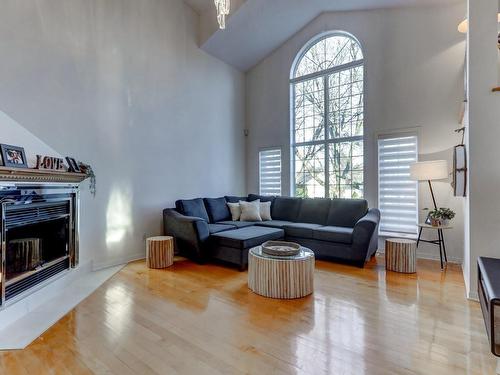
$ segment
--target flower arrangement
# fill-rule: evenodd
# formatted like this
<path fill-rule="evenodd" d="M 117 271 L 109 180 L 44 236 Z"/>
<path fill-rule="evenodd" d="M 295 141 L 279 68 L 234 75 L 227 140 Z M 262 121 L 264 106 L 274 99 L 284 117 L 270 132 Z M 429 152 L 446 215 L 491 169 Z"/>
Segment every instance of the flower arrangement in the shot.
<path fill-rule="evenodd" d="M 431 225 L 436 226 L 445 226 L 449 224 L 450 220 L 451 220 L 455 217 L 455 213 L 452 209 L 441 207 L 443 208 L 440 208 L 429 211 L 428 216 L 431 222 Z"/>

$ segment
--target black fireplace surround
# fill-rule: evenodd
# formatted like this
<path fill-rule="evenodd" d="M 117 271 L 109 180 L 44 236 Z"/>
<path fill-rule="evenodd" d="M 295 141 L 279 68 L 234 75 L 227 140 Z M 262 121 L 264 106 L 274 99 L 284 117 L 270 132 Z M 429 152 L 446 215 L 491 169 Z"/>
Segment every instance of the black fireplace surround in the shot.
<path fill-rule="evenodd" d="M 346 262 L 363 267 L 366 260 L 376 253 L 378 242 L 378 229 L 380 214 L 379 209 L 369 209 L 367 201 L 362 199 L 308 199 L 285 197 L 273 197 L 251 194 L 246 197 L 228 196 L 217 198 L 178 200 L 175 208 L 165 209 L 163 213 L 164 231 L 166 235 L 171 235 L 175 238 L 176 250 L 180 254 L 202 263 L 212 259 L 228 262 L 239 266 L 242 270 L 246 268 L 248 261 L 248 251 L 251 247 L 259 245 L 268 240 L 284 239 L 298 243 L 311 249 L 318 258 Z M 226 202 L 251 201 L 258 200 L 271 202 L 271 212 L 272 220 L 257 222 L 233 221 Z"/>
<path fill-rule="evenodd" d="M 41 185 L 19 184 L 5 184 L 0 186 L 0 212 L 1 216 L 0 227 L 1 249 L 1 301 L 2 306 L 21 297 L 37 286 L 45 282 L 59 274 L 77 265 L 78 261 L 78 233 L 77 229 L 78 211 L 78 187 L 66 184 L 45 184 Z"/>

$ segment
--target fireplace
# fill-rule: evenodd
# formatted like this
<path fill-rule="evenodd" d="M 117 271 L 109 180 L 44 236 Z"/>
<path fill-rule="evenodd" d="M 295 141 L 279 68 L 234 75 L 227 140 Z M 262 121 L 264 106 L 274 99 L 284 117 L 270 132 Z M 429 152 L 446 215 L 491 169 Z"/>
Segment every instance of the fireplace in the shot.
<path fill-rule="evenodd" d="M 0 186 L 1 238 L 1 301 L 2 307 L 21 298 L 41 286 L 75 267 L 78 263 L 78 186 L 69 184 L 5 184 Z"/>

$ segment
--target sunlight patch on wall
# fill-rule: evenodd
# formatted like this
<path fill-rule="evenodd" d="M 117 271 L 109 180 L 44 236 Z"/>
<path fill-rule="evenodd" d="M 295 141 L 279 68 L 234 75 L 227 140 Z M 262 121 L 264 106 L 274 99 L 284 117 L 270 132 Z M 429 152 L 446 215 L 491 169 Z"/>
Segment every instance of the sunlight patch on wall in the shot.
<path fill-rule="evenodd" d="M 120 242 L 124 238 L 126 234 L 132 230 L 131 206 L 132 198 L 132 194 L 129 189 L 124 189 L 121 187 L 114 187 L 111 192 L 106 215 L 106 243 L 109 245 Z"/>

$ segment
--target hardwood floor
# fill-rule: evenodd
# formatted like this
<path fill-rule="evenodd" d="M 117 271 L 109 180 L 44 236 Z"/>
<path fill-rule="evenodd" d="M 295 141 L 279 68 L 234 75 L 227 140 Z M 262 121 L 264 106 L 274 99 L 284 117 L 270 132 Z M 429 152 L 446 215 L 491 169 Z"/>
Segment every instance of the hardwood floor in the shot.
<path fill-rule="evenodd" d="M 135 262 L 126 267 L 24 350 L 0 353 L 0 374 L 228 374 L 455 374 L 494 374 L 496 362 L 490 353 L 478 303 L 465 300 L 462 274 L 459 266 L 450 265 L 444 273 L 439 271 L 439 262 L 419 260 L 417 276 L 384 272 L 383 259 L 376 259 L 364 269 L 317 261 L 314 294 L 302 299 L 285 301 L 269 299 L 254 294 L 247 289 L 247 273 L 217 265 L 200 266 L 184 260 L 176 261 L 173 267 L 163 270 L 148 270 L 143 262 Z"/>

